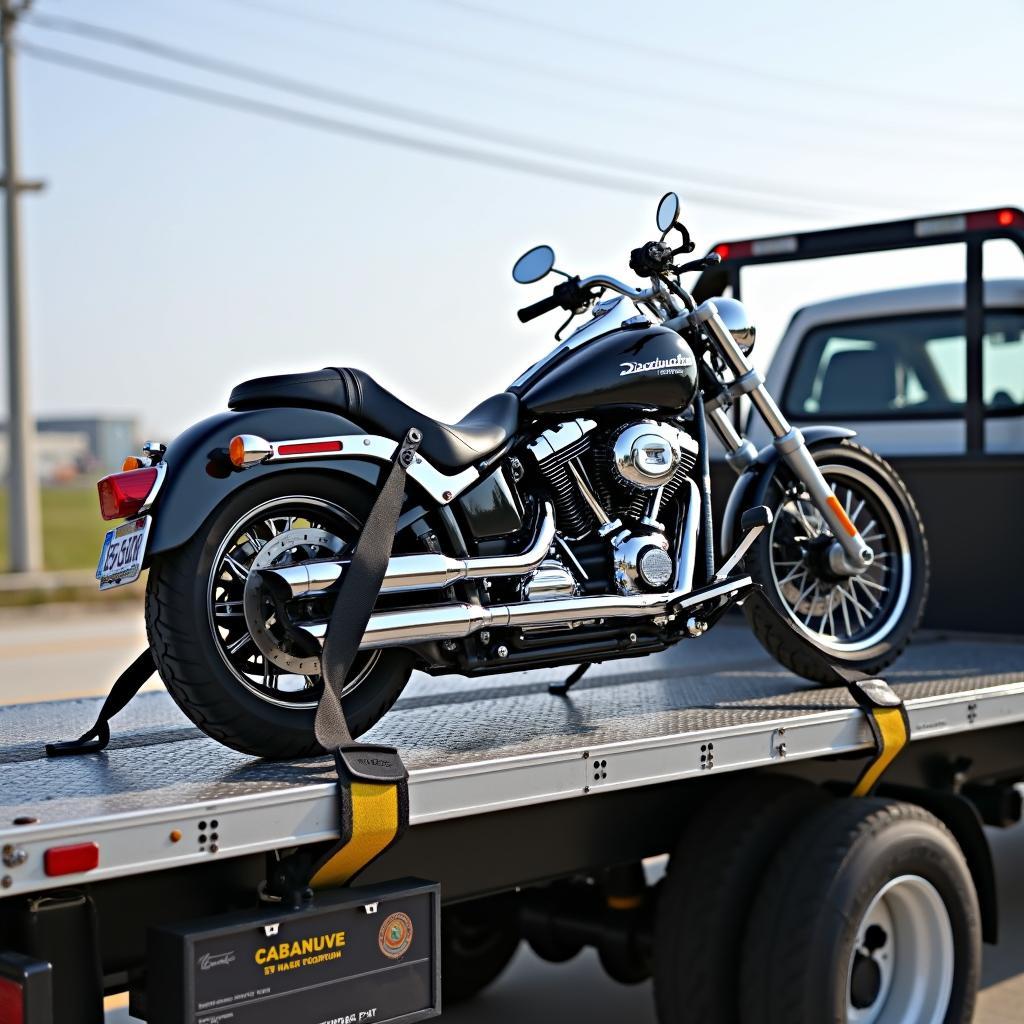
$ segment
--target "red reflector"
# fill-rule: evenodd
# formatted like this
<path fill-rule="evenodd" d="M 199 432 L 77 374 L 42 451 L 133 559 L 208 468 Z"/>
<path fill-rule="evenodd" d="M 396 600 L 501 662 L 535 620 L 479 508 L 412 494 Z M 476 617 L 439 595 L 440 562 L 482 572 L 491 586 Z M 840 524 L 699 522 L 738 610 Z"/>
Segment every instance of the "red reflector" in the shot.
<path fill-rule="evenodd" d="M 5 978 L 0 978 L 0 1024 L 25 1024 L 24 1017 L 24 991 L 22 986 L 16 982 Z"/>
<path fill-rule="evenodd" d="M 97 867 L 99 863 L 99 847 L 95 842 L 85 843 L 61 847 L 49 848 L 44 855 L 44 871 L 49 876 L 56 876 L 88 871 Z"/>
<path fill-rule="evenodd" d="M 315 454 L 320 453 L 337 452 L 343 450 L 343 443 L 339 441 L 317 441 L 309 442 L 279 444 L 277 450 L 279 455 Z"/>
<path fill-rule="evenodd" d="M 157 478 L 158 468 L 152 467 L 109 475 L 98 482 L 97 486 L 102 517 L 107 520 L 130 517 L 136 515 L 145 502 Z"/>

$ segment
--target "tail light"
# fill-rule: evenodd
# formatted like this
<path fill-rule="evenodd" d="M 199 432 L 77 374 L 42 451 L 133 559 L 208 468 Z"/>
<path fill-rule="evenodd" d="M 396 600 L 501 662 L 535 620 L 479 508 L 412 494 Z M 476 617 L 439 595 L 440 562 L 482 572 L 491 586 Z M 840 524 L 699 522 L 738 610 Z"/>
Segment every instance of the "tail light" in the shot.
<path fill-rule="evenodd" d="M 106 520 L 128 518 L 137 514 L 145 503 L 158 477 L 158 468 L 148 467 L 109 475 L 100 480 L 97 486 L 102 517 Z"/>
<path fill-rule="evenodd" d="M 54 1020 L 53 1012 L 52 971 L 49 963 L 36 960 L 15 952 L 2 952 L 0 956 L 0 1024 L 45 1024 Z"/>

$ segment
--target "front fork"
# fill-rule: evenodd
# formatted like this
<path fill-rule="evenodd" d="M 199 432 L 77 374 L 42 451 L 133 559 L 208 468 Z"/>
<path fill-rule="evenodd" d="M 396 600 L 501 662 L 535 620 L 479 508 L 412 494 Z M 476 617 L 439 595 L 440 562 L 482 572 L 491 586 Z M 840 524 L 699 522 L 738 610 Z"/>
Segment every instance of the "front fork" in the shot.
<path fill-rule="evenodd" d="M 829 557 L 832 568 L 849 575 L 862 573 L 873 563 L 873 551 L 861 536 L 811 456 L 801 432 L 790 424 L 764 386 L 763 377 L 751 365 L 722 319 L 712 301 L 706 301 L 690 314 L 692 325 L 709 333 L 735 378 L 726 391 L 734 399 L 746 393 L 773 435 L 773 444 L 796 478 L 801 482 L 835 538 Z M 740 435 L 727 416 L 724 405 L 715 403 L 707 411 L 708 419 L 726 449 L 728 462 L 740 472 L 757 454 L 751 442 Z"/>

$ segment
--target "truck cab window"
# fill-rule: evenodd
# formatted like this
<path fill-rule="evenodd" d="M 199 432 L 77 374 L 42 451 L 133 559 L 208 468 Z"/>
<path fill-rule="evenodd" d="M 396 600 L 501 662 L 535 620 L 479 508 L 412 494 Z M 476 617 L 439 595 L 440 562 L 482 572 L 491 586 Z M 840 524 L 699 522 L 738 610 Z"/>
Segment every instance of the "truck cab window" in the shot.
<path fill-rule="evenodd" d="M 962 314 L 945 313 L 872 319 L 813 328 L 802 341 L 785 403 L 789 413 L 797 418 L 823 415 L 848 418 L 877 418 L 958 415 L 966 402 L 966 344 Z M 986 406 L 993 411 L 1018 409 L 1024 405 L 1024 311 L 992 311 L 986 315 L 986 330 L 983 341 L 983 389 Z"/>

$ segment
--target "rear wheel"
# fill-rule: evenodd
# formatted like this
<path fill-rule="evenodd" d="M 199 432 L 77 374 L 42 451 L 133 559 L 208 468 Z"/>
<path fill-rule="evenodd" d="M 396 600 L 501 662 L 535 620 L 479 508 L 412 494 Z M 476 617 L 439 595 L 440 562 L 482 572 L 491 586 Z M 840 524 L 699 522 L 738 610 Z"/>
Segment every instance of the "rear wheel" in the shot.
<path fill-rule="evenodd" d="M 518 949 L 520 942 L 516 899 L 511 893 L 454 905 L 443 910 L 441 927 L 442 935 L 442 990 L 446 1003 L 452 1004 L 465 1001 L 473 997 L 497 979 L 507 966 Z"/>
<path fill-rule="evenodd" d="M 929 570 L 927 545 L 919 513 L 903 482 L 888 463 L 864 447 L 846 440 L 811 449 L 814 460 L 844 509 L 874 553 L 873 563 L 859 576 L 836 572 L 827 557 L 835 539 L 804 488 L 781 465 L 763 500 L 774 512 L 773 524 L 748 555 L 746 567 L 782 620 L 762 611 L 755 600 L 746 602 L 744 609 L 758 639 L 780 663 L 807 678 L 834 685 L 834 678 L 824 674 L 819 660 L 806 656 L 809 644 L 824 652 L 831 661 L 875 676 L 899 656 L 921 619 L 927 594 Z"/>
<path fill-rule="evenodd" d="M 147 628 L 156 664 L 169 692 L 189 718 L 215 739 L 246 753 L 276 759 L 306 756 L 321 751 L 313 733 L 314 714 L 323 688 L 318 648 L 294 628 L 285 628 L 276 616 L 274 603 L 260 583 L 259 570 L 343 555 L 355 545 L 370 498 L 354 487 L 332 482 L 328 499 L 322 477 L 298 473 L 264 479 L 231 497 L 186 544 L 157 558 L 151 568 L 146 601 Z M 411 654 L 400 650 L 375 650 L 358 654 L 343 690 L 343 707 L 353 736 L 366 731 L 392 706 L 411 674 Z M 291 602 L 289 613 L 295 627 L 325 621 L 331 609 L 327 598 L 315 597 Z"/>
<path fill-rule="evenodd" d="M 741 1019 L 748 1024 L 966 1024 L 972 1019 L 981 963 L 980 915 L 973 882 L 962 851 L 951 834 L 935 817 L 916 805 L 873 799 L 839 801 L 813 814 L 779 851 L 762 882 L 746 934 L 741 973 Z"/>

